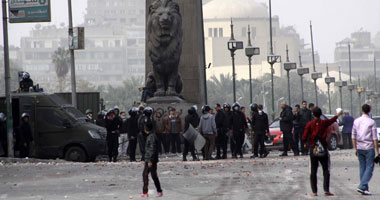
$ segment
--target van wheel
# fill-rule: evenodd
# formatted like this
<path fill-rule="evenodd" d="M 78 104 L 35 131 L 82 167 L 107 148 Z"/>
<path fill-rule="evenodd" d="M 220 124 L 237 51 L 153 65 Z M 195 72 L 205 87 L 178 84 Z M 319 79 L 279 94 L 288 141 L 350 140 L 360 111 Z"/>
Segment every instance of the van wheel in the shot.
<path fill-rule="evenodd" d="M 69 161 L 78 162 L 86 162 L 87 160 L 87 156 L 85 152 L 82 148 L 77 146 L 69 147 L 65 154 L 65 160 Z"/>
<path fill-rule="evenodd" d="M 332 135 L 330 139 L 329 145 L 329 149 L 332 150 L 336 150 L 338 145 L 337 137 L 334 135 Z"/>

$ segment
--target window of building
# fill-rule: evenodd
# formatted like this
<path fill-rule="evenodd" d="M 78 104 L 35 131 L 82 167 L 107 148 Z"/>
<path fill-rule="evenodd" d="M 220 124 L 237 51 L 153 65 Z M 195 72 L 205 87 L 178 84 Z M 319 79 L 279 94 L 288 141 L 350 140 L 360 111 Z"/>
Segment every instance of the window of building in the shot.
<path fill-rule="evenodd" d="M 129 46 L 136 45 L 136 39 L 128 39 L 127 42 L 128 47 Z"/>
<path fill-rule="evenodd" d="M 252 38 L 255 38 L 257 33 L 256 32 L 256 27 L 251 27 L 251 34 Z"/>
<path fill-rule="evenodd" d="M 115 47 L 121 47 L 121 41 L 119 40 L 115 40 Z"/>
<path fill-rule="evenodd" d="M 214 28 L 214 37 L 218 37 L 218 28 Z"/>
<path fill-rule="evenodd" d="M 223 28 L 219 28 L 219 37 L 223 37 Z"/>
<path fill-rule="evenodd" d="M 208 37 L 212 37 L 212 30 L 213 32 L 212 28 L 209 28 L 208 31 Z"/>
<path fill-rule="evenodd" d="M 107 48 L 108 46 L 109 48 L 109 44 L 108 40 L 103 40 L 103 47 Z"/>

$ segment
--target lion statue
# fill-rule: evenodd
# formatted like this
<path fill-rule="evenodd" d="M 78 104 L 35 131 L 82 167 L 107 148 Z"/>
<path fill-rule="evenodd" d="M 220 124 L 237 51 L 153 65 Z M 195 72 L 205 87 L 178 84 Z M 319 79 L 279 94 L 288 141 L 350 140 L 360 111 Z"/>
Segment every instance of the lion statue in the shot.
<path fill-rule="evenodd" d="M 181 76 L 179 73 L 179 64 L 182 51 L 182 38 L 183 34 L 182 29 L 182 17 L 180 13 L 179 5 L 171 0 L 154 0 L 152 4 L 149 7 L 149 13 L 147 21 L 147 39 L 148 41 L 147 46 L 150 58 L 153 65 L 153 74 L 156 84 L 156 91 L 153 96 L 179 96 L 182 90 L 182 81 Z"/>

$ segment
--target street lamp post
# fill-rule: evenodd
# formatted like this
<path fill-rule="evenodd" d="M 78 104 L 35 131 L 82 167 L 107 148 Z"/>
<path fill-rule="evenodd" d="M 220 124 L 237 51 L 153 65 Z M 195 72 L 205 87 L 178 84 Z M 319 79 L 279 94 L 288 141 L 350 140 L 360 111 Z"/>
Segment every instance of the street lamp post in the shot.
<path fill-rule="evenodd" d="M 348 43 L 348 47 L 349 61 L 349 66 L 350 84 L 348 85 L 348 89 L 350 92 L 350 98 L 351 110 L 352 115 L 353 113 L 353 98 L 352 94 L 353 90 L 354 90 L 358 87 L 354 84 L 352 84 L 352 76 L 351 59 L 351 45 L 352 44 Z"/>
<path fill-rule="evenodd" d="M 272 104 L 272 120 L 276 119 L 275 118 L 275 112 L 274 87 L 274 72 L 273 65 L 278 62 L 281 62 L 281 56 L 275 55 L 274 56 L 273 47 L 273 41 L 272 22 L 272 17 L 271 4 L 271 0 L 269 0 L 269 5 L 270 29 L 270 53 L 267 58 L 267 62 L 271 65 L 271 92 L 272 98 L 271 96 Z"/>
<path fill-rule="evenodd" d="M 284 62 L 284 68 L 287 72 L 288 91 L 288 102 L 289 106 L 291 106 L 291 102 L 290 87 L 290 70 L 295 69 L 297 68 L 297 64 L 295 63 L 290 62 L 289 57 L 289 52 L 288 45 L 286 45 L 286 50 L 287 60 L 285 64 Z"/>
<path fill-rule="evenodd" d="M 233 88 L 233 101 L 236 102 L 236 81 L 235 64 L 235 60 L 234 55 L 235 57 L 235 51 L 241 49 L 243 49 L 243 43 L 244 42 L 235 40 L 233 30 L 233 23 L 231 18 L 231 37 L 227 44 L 228 45 L 228 49 L 231 53 L 232 63 Z"/>
<path fill-rule="evenodd" d="M 377 89 L 377 76 L 376 63 L 376 59 L 375 52 L 373 53 L 374 55 L 374 59 L 373 63 L 374 67 L 374 73 L 375 79 L 374 77 L 375 87 L 375 93 L 374 97 L 375 101 L 375 113 L 377 117 L 378 113 L 378 99 L 379 95 Z"/>
<path fill-rule="evenodd" d="M 251 40 L 251 36 L 250 27 L 248 24 L 248 45 L 245 49 L 246 56 L 248 57 L 249 65 L 249 74 L 250 92 L 250 104 L 254 103 L 253 102 L 252 79 L 252 57 L 255 55 L 260 55 L 260 48 L 254 47 L 252 45 Z"/>
<path fill-rule="evenodd" d="M 325 79 L 325 83 L 327 84 L 328 90 L 328 95 L 329 107 L 329 111 L 330 115 L 332 113 L 331 109 L 331 105 L 330 90 L 330 85 L 331 83 L 335 83 L 335 77 L 330 77 L 329 74 L 329 69 L 327 63 L 326 66 L 327 75 Z"/>
<path fill-rule="evenodd" d="M 77 99 L 76 84 L 75 65 L 75 54 L 74 49 L 70 48 L 69 47 L 70 55 L 71 74 L 71 80 L 72 98 L 72 104 L 76 109 L 77 107 Z M 68 6 L 69 24 L 69 37 L 70 39 L 73 38 L 73 29 L 72 10 L 72 4 L 71 0 L 68 0 Z"/>
<path fill-rule="evenodd" d="M 335 87 L 339 87 L 340 104 L 340 108 L 344 109 L 343 108 L 343 103 L 342 92 L 342 88 L 346 86 L 347 86 L 347 81 L 342 81 L 341 73 L 341 69 L 339 66 L 339 81 L 335 82 Z"/>
<path fill-rule="evenodd" d="M 303 68 L 302 63 L 301 53 L 299 53 L 299 61 L 300 66 L 297 70 L 298 75 L 300 76 L 301 84 L 301 93 L 302 101 L 306 100 L 304 98 L 303 78 L 303 75 L 308 74 L 309 74 L 309 68 Z"/>
<path fill-rule="evenodd" d="M 322 78 L 322 73 L 320 73 L 316 72 L 315 60 L 314 47 L 313 37 L 312 24 L 310 20 L 310 25 L 311 41 L 312 56 L 313 64 L 313 74 L 312 72 L 311 76 L 314 81 L 315 95 L 315 102 L 318 107 L 318 99 L 317 84 L 317 80 L 320 78 Z"/>
<path fill-rule="evenodd" d="M 361 107 L 361 94 L 365 92 L 365 88 L 361 87 L 360 84 L 360 77 L 358 77 L 358 86 L 357 90 L 359 99 L 359 113 L 360 115 Z"/>

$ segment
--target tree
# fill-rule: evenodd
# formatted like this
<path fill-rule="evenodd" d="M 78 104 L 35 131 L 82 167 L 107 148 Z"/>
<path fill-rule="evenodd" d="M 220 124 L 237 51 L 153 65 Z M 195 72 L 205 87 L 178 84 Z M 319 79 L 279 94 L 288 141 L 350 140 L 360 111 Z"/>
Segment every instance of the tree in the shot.
<path fill-rule="evenodd" d="M 53 53 L 52 58 L 52 62 L 55 66 L 55 69 L 59 84 L 59 92 L 63 92 L 64 84 L 66 76 L 69 71 L 69 64 L 70 60 L 69 51 L 64 48 L 59 48 Z"/>

